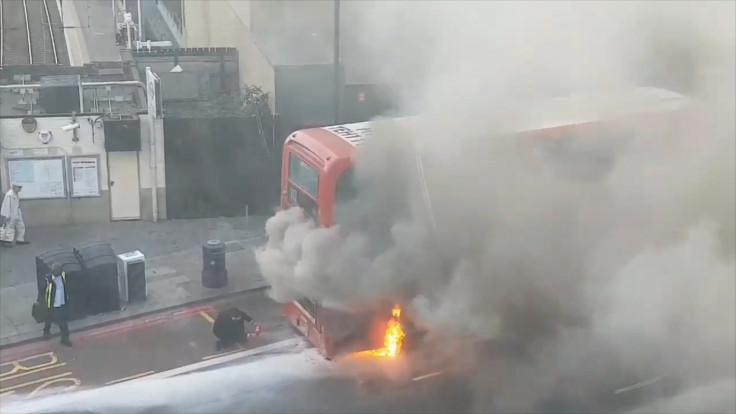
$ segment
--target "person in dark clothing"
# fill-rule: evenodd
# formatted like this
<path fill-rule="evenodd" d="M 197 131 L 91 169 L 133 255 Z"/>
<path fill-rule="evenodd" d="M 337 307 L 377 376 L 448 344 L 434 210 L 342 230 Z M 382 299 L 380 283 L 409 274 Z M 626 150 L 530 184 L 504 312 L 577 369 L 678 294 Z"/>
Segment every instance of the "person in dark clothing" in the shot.
<path fill-rule="evenodd" d="M 236 344 L 245 345 L 248 336 L 245 331 L 245 322 L 251 323 L 255 328 L 256 333 L 260 333 L 260 328 L 249 315 L 235 307 L 231 307 L 220 312 L 217 317 L 214 323 L 213 332 L 218 339 L 216 346 L 218 350 L 230 347 Z"/>
<path fill-rule="evenodd" d="M 46 308 L 46 320 L 43 332 L 44 339 L 49 339 L 51 325 L 54 321 L 59 327 L 61 332 L 61 344 L 69 347 L 73 346 L 69 339 L 68 316 L 69 295 L 67 286 L 66 275 L 59 264 L 54 264 L 51 273 L 46 276 L 46 287 L 44 300 L 44 304 Z"/>

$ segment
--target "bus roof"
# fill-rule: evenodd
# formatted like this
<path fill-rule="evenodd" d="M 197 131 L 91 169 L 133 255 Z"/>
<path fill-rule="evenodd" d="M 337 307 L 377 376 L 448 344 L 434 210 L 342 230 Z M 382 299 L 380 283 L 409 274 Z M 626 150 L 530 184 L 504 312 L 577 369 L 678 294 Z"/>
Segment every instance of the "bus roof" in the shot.
<path fill-rule="evenodd" d="M 550 99 L 534 103 L 530 107 L 529 113 L 534 114 L 534 118 L 522 123 L 516 128 L 516 132 L 533 131 L 561 127 L 567 125 L 577 125 L 624 117 L 639 114 L 652 114 L 669 112 L 684 108 L 691 102 L 686 96 L 664 89 L 652 87 L 639 87 L 631 89 L 592 95 L 576 95 Z M 291 135 L 291 139 L 308 148 L 323 160 L 332 157 L 351 157 L 356 148 L 369 139 L 373 134 L 372 121 L 329 126 L 298 131 Z M 394 118 L 395 121 L 409 118 Z"/>

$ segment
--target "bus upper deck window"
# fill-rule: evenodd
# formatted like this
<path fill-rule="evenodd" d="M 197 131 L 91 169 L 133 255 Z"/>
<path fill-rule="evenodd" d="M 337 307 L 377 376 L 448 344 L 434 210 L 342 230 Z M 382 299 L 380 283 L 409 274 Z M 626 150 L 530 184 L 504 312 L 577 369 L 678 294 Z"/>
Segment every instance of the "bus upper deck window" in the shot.
<path fill-rule="evenodd" d="M 303 189 L 309 195 L 316 199 L 318 198 L 319 180 L 319 172 L 313 167 L 292 153 L 289 157 L 289 179 L 295 184 Z"/>

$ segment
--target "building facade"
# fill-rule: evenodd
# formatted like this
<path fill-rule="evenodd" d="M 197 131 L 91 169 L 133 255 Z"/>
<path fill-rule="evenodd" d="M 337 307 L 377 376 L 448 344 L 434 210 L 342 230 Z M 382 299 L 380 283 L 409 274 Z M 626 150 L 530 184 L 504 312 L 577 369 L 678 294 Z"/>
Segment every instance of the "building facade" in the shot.
<path fill-rule="evenodd" d="M 151 164 L 150 128 L 145 109 L 144 82 L 140 82 L 136 69 L 119 62 L 111 63 L 59 68 L 6 68 L 2 76 L 0 94 L 0 185 L 4 194 L 12 182 L 22 183 L 21 200 L 24 219 L 28 226 L 97 223 L 121 220 L 152 220 L 154 216 L 153 194 L 157 194 L 157 219 L 166 219 L 165 173 L 163 137 L 160 133 L 155 141 L 157 160 Z M 152 191 L 152 171 L 156 171 L 158 191 Z M 91 86 L 104 81 L 103 86 Z"/>

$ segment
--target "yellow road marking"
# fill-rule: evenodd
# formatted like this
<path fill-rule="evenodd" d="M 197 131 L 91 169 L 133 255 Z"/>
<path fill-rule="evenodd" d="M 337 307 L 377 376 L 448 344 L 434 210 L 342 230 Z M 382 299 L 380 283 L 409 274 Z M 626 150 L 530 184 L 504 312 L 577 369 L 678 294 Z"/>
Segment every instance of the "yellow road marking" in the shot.
<path fill-rule="evenodd" d="M 81 384 L 81 380 L 75 378 L 69 377 L 64 378 L 60 378 L 49 381 L 44 383 L 40 386 L 35 389 L 27 398 L 30 398 L 38 394 L 45 389 L 50 387 L 55 384 L 66 382 L 71 382 L 71 385 L 66 386 L 62 391 L 68 391 L 72 390 L 76 388 Z"/>
<path fill-rule="evenodd" d="M 15 391 L 10 391 L 6 392 L 0 393 L 0 397 L 2 396 L 6 396 L 11 395 L 15 393 Z"/>
<path fill-rule="evenodd" d="M 22 388 L 26 386 L 53 380 L 59 378 L 61 378 L 72 374 L 70 371 L 65 373 L 56 375 L 57 376 L 46 377 L 13 386 L 5 388 L 0 389 L 0 393 L 2 393 L 20 388 Z"/>
<path fill-rule="evenodd" d="M 23 372 L 24 373 L 17 374 L 10 376 L 0 378 L 0 382 L 1 382 L 17 378 L 39 372 L 59 367 L 64 366 L 67 364 L 65 363 L 59 363 L 57 364 L 44 366 L 40 368 Z"/>
<path fill-rule="evenodd" d="M 54 352 L 46 352 L 46 353 L 29 356 L 21 359 L 0 364 L 0 368 L 1 367 L 13 366 L 11 370 L 0 373 L 0 379 L 16 373 L 19 371 L 25 371 L 39 368 L 47 366 L 56 364 L 58 361 L 58 359 Z M 32 366 L 26 366 L 21 363 L 31 360 L 40 358 L 42 357 L 49 357 L 49 361 L 41 364 L 36 364 Z"/>
<path fill-rule="evenodd" d="M 203 318 L 209 322 L 209 323 L 214 324 L 215 321 L 208 313 L 204 311 L 200 311 L 199 313 Z"/>
<path fill-rule="evenodd" d="M 156 372 L 154 371 L 148 371 L 143 373 L 142 373 L 122 378 L 105 383 L 105 385 L 111 385 L 135 379 L 144 377 L 152 374 Z"/>
<path fill-rule="evenodd" d="M 237 349 L 221 353 L 211 355 L 203 357 L 202 360 L 206 360 L 228 355 L 239 352 L 245 350 L 245 348 L 244 348 L 239 345 L 238 345 Z"/>

